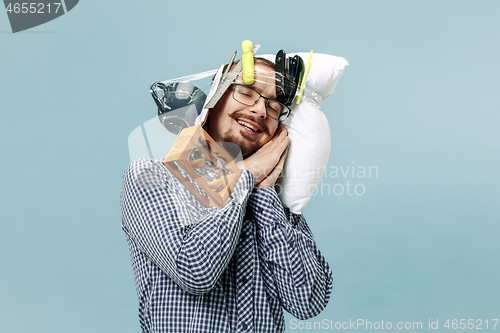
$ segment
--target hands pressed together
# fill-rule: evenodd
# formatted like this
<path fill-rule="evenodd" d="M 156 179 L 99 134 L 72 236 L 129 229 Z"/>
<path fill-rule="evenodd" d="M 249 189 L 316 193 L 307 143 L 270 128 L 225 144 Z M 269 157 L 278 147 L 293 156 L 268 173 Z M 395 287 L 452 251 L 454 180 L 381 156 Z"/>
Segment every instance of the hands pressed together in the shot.
<path fill-rule="evenodd" d="M 268 188 L 274 185 L 282 170 L 288 152 L 289 142 L 288 132 L 285 126 L 280 123 L 272 139 L 263 146 L 252 155 L 241 162 L 237 165 L 242 169 L 246 169 L 250 171 L 256 179 L 255 186 L 257 188 Z"/>

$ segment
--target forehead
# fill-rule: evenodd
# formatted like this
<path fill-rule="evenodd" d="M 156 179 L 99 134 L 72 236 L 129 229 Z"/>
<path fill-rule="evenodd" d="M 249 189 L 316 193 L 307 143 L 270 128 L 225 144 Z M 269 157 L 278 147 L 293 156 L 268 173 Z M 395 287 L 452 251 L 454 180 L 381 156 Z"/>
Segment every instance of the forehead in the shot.
<path fill-rule="evenodd" d="M 271 99 L 276 98 L 276 71 L 266 65 L 259 64 L 255 64 L 254 69 L 255 75 L 255 79 L 253 84 L 248 86 L 253 88 L 264 96 Z M 237 79 L 237 83 L 244 83 L 240 74 Z"/>

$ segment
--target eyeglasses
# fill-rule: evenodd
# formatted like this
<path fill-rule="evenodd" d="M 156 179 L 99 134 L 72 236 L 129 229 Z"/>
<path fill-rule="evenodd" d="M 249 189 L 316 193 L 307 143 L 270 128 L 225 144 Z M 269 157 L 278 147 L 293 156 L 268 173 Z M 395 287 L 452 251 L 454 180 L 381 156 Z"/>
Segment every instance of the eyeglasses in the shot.
<path fill-rule="evenodd" d="M 240 103 L 248 106 L 252 106 L 258 103 L 261 97 L 266 100 L 266 111 L 267 115 L 273 119 L 280 121 L 284 121 L 289 115 L 291 111 L 289 107 L 280 102 L 276 100 L 270 99 L 263 96 L 252 88 L 241 84 L 234 83 L 230 85 L 234 87 L 233 94 L 233 98 Z"/>

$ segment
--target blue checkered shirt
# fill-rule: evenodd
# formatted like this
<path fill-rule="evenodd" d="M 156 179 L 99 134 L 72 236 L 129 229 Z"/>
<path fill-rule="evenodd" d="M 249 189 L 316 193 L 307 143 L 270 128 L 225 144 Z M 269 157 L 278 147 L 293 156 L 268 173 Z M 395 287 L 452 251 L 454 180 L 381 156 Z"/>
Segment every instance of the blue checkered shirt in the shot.
<path fill-rule="evenodd" d="M 142 159 L 132 162 L 126 170 L 123 179 L 121 198 L 121 221 L 129 246 L 139 303 L 139 319 L 143 332 L 215 332 L 285 332 L 285 325 L 282 307 L 301 320 L 317 316 L 326 307 L 332 288 L 331 269 L 317 247 L 312 234 L 303 216 L 291 213 L 288 208 L 282 205 L 274 188 L 252 191 L 255 181 L 250 171 L 244 170 L 227 204 L 222 209 L 203 207 L 159 161 Z"/>

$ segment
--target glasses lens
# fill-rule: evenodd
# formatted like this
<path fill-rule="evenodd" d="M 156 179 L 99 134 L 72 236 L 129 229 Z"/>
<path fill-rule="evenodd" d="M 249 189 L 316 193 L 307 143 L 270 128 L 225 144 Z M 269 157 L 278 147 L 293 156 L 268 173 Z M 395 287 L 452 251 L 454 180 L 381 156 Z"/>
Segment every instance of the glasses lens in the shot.
<path fill-rule="evenodd" d="M 258 101 L 261 96 L 260 94 L 251 88 L 239 84 L 235 84 L 234 87 L 233 98 L 237 101 L 245 105 L 252 106 Z M 273 119 L 281 121 L 285 120 L 289 116 L 290 109 L 280 102 L 273 100 L 266 99 L 266 110 L 268 115 Z"/>
<path fill-rule="evenodd" d="M 279 121 L 284 121 L 290 114 L 290 109 L 287 107 L 285 105 L 283 111 L 279 117 Z"/>
<path fill-rule="evenodd" d="M 260 97 L 257 92 L 247 87 L 240 85 L 236 85 L 234 91 L 233 96 L 235 100 L 243 104 L 251 106 L 254 105 L 258 98 Z"/>
<path fill-rule="evenodd" d="M 273 100 L 268 100 L 267 107 L 267 111 L 270 116 L 275 119 L 278 119 L 283 111 L 283 110 L 285 107 L 284 105 L 277 101 Z"/>

